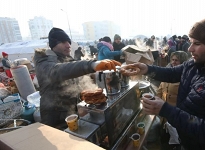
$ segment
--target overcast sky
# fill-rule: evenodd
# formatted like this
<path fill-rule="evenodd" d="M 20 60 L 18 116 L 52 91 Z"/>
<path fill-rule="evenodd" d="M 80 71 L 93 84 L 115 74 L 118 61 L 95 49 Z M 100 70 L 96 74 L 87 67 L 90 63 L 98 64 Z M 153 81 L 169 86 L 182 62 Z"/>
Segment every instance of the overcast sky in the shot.
<path fill-rule="evenodd" d="M 149 36 L 153 34 L 157 36 L 161 36 L 169 34 L 173 34 L 180 35 L 187 34 L 191 26 L 197 21 L 202 20 L 205 16 L 205 0 L 137 0 L 1 0 L 0 9 L 0 17 L 7 17 L 16 18 L 19 23 L 22 36 L 25 37 L 30 34 L 28 26 L 28 20 L 34 18 L 34 16 L 42 16 L 53 21 L 53 26 L 61 28 L 65 30 L 68 29 L 68 25 L 66 17 L 66 13 L 60 10 L 62 9 L 67 12 L 71 28 L 77 30 L 82 33 L 82 23 L 89 21 L 101 21 L 106 20 L 113 21 L 121 27 L 121 33 L 122 37 L 126 37 L 135 35 L 142 34 Z"/>

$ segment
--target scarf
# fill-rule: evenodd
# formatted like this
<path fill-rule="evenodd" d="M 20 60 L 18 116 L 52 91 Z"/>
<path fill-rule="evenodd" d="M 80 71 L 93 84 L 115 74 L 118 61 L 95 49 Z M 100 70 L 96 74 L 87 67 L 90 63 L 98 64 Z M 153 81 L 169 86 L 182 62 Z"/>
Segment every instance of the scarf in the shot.
<path fill-rule="evenodd" d="M 111 50 L 109 51 L 114 51 L 114 49 L 112 45 L 112 44 L 109 43 L 104 41 L 101 41 L 102 44 L 106 46 Z"/>

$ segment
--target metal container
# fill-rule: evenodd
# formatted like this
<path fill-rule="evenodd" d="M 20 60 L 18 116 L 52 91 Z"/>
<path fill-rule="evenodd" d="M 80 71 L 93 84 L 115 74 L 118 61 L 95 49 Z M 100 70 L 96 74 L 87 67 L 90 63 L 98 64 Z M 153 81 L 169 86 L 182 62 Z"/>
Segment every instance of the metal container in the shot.
<path fill-rule="evenodd" d="M 124 88 L 128 86 L 129 86 L 129 76 L 124 76 L 124 75 L 120 73 L 121 67 L 117 66 L 116 67 L 117 71 L 118 71 L 121 85 L 122 88 Z"/>
<path fill-rule="evenodd" d="M 120 79 L 119 76 L 119 72 L 114 72 L 114 70 L 106 70 L 100 73 L 99 74 L 99 80 L 102 81 L 103 79 L 105 86 L 105 90 L 106 88 L 107 95 L 111 95 L 119 93 L 121 89 Z"/>

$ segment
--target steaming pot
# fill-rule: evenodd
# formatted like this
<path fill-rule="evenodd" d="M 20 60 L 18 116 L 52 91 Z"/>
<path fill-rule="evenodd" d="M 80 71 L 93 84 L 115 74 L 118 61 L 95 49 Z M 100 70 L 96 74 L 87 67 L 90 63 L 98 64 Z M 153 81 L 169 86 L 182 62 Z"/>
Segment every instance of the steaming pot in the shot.
<path fill-rule="evenodd" d="M 99 78 L 100 82 L 103 81 L 104 83 L 105 88 L 108 95 L 111 95 L 119 93 L 121 89 L 120 79 L 119 76 L 119 72 L 114 72 L 114 70 L 106 70 L 104 71 L 99 73 Z"/>

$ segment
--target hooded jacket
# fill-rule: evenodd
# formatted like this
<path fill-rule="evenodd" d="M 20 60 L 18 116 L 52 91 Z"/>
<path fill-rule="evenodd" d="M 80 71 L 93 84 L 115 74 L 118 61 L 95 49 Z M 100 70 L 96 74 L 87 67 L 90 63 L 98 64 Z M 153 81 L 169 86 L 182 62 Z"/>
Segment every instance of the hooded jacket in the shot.
<path fill-rule="evenodd" d="M 75 62 L 72 57 L 66 57 L 51 50 L 39 49 L 35 51 L 34 61 L 36 74 L 40 88 L 40 93 L 41 97 L 40 102 L 40 110 L 42 123 L 55 127 L 58 124 L 65 122 L 64 120 L 66 116 L 71 114 L 76 113 L 77 95 L 83 90 L 77 85 L 78 81 L 77 77 L 83 76 L 83 75 L 95 72 L 92 68 L 91 65 L 93 61 L 81 61 Z"/>
<path fill-rule="evenodd" d="M 161 109 L 159 113 L 160 116 L 165 117 L 170 124 L 177 129 L 180 138 L 183 146 L 188 150 L 194 150 L 192 149 L 201 150 L 205 150 L 205 64 L 198 64 L 193 62 L 195 61 L 192 60 L 185 62 L 181 65 L 171 68 L 163 68 L 155 66 L 148 66 L 148 72 L 149 76 L 155 79 L 160 81 L 173 83 L 180 82 L 177 99 L 177 103 L 176 107 L 172 106 L 165 102 Z"/>

